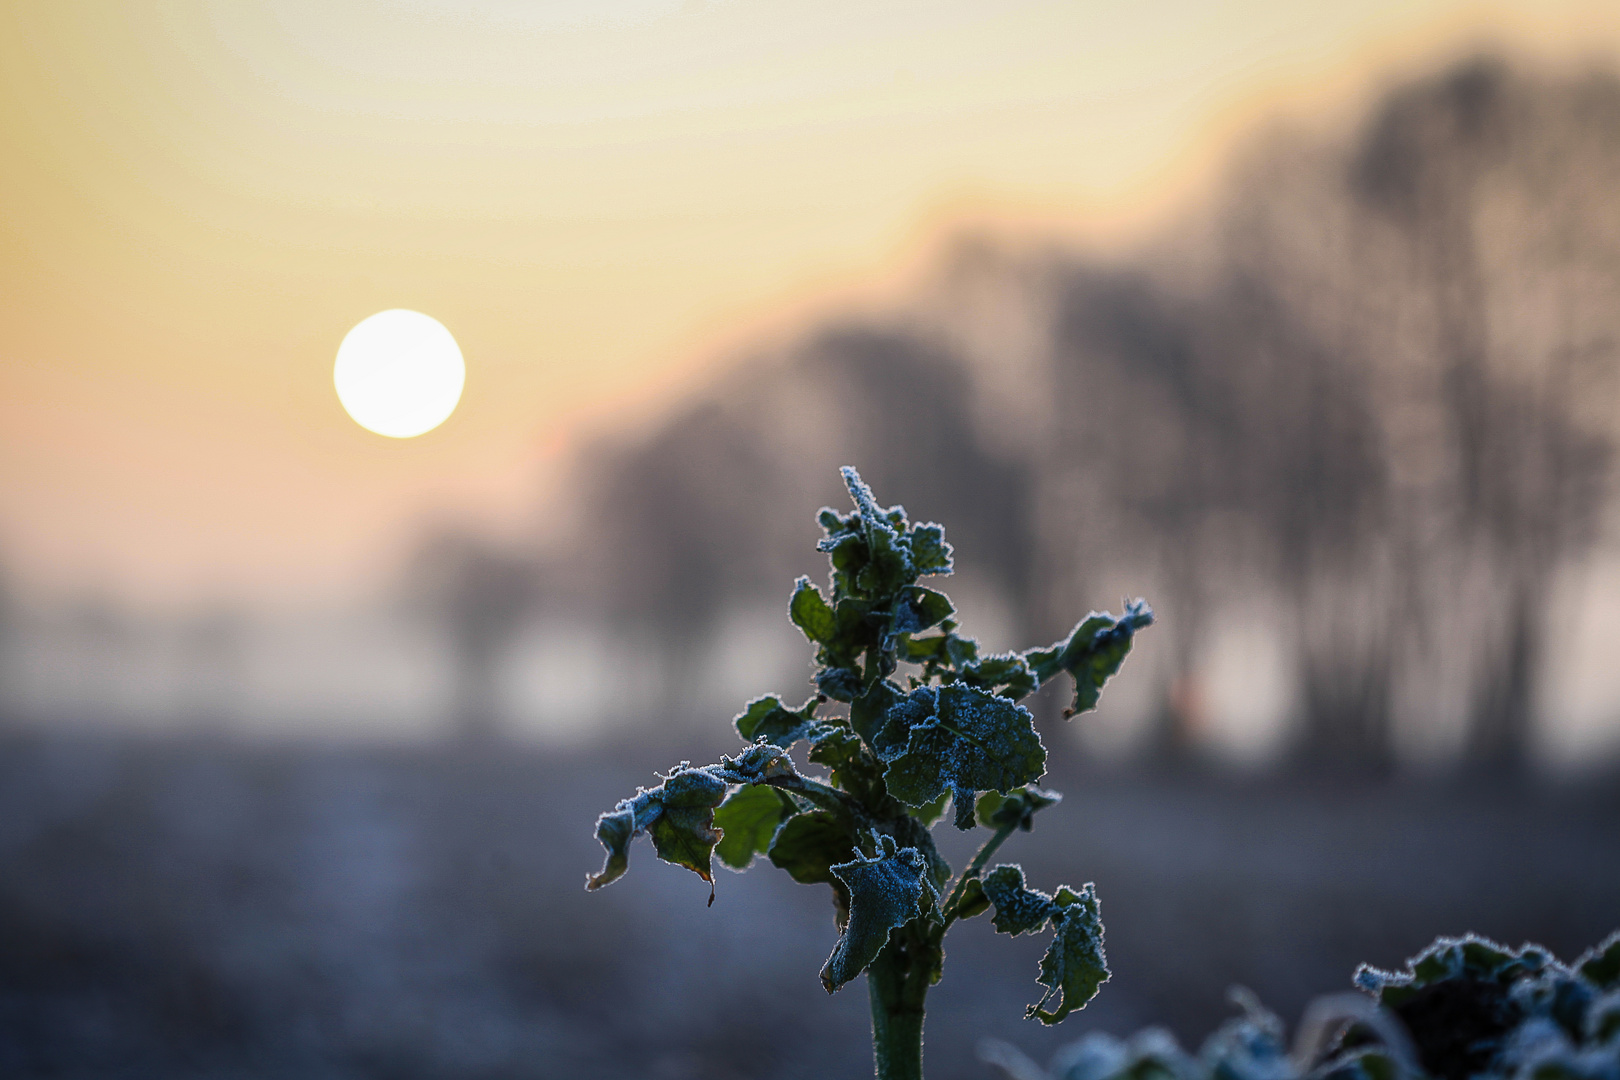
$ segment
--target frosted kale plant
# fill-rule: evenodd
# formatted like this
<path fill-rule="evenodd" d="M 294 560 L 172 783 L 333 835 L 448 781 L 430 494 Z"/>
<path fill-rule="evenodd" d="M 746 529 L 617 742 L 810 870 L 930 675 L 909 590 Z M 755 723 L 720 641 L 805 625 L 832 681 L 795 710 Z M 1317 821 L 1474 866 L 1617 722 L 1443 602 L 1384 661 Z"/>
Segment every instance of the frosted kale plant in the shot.
<path fill-rule="evenodd" d="M 1047 753 L 1021 700 L 1064 672 L 1073 678 L 1074 695 L 1065 717 L 1094 708 L 1105 681 L 1119 670 L 1137 632 L 1154 618 L 1144 602 L 1129 603 L 1120 617 L 1095 613 L 1082 620 L 1062 642 L 1020 653 L 983 655 L 974 639 L 959 633 L 951 600 L 917 581 L 952 573 L 952 552 L 938 524 L 910 524 L 902 507 L 882 508 L 852 467 L 842 473 L 856 508 L 849 514 L 823 508 L 818 519 L 827 536 L 817 545 L 831 560 L 830 594 L 800 577 L 789 600 L 789 615 L 815 648 L 817 693 L 795 708 L 770 695 L 751 702 L 733 722 L 747 749 L 714 765 L 679 767 L 598 818 L 596 834 L 608 853 L 603 869 L 586 883 L 594 891 L 625 874 L 631 840 L 647 833 L 659 858 L 692 870 L 713 886 L 712 858 L 741 871 L 762 854 L 801 883 L 832 888 L 839 937 L 820 975 L 829 993 L 866 973 L 877 1071 L 880 1080 L 920 1079 L 926 992 L 941 978 L 944 935 L 955 922 L 993 909 L 995 929 L 1013 935 L 1050 928 L 1053 937 L 1038 970 L 1044 992 L 1027 1015 L 1052 1025 L 1085 1004 L 1109 976 L 1095 888 L 1059 886 L 1051 895 L 1028 887 L 1018 866 L 985 867 L 1003 843 L 1061 797 L 1039 787 Z M 956 828 L 991 830 L 969 865 L 956 877 L 937 851 L 930 830 L 949 805 Z M 801 772 L 789 752 L 802 741 L 820 777 Z"/>
<path fill-rule="evenodd" d="M 1526 944 L 1517 951 L 1478 937 L 1439 938 L 1398 974 L 1362 966 L 1353 979 L 1362 992 L 1320 997 L 1306 1009 L 1290 1053 L 1281 1021 L 1245 992 L 1235 993 L 1246 1014 L 1223 1025 L 1195 1055 L 1187 1054 L 1168 1031 L 1151 1027 L 1124 1041 L 1096 1032 L 1059 1051 L 1048 1070 L 1041 1069 L 1010 1044 L 986 1040 L 980 1054 L 1011 1080 L 1620 1080 L 1620 932 L 1566 966 L 1543 947 Z"/>

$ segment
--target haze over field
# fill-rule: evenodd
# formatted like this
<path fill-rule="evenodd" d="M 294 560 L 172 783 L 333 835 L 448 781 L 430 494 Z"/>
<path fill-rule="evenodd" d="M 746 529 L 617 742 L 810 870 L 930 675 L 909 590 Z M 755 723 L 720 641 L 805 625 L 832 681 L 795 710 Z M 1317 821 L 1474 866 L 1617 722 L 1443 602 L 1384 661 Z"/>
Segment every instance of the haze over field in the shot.
<path fill-rule="evenodd" d="M 775 4 L 641 2 L 615 6 L 499 3 L 241 4 L 196 0 L 168 5 L 6 4 L 0 17 L 0 112 L 9 163 L 1 178 L 0 559 L 23 592 L 76 595 L 92 589 L 173 609 L 242 599 L 284 605 L 366 594 L 394 572 L 424 518 L 484 519 L 513 529 L 554 514 L 544 500 L 582 436 L 644 425 L 743 344 L 853 298 L 868 304 L 914 277 L 957 222 L 997 221 L 1021 231 L 1122 244 L 1207 192 L 1235 142 L 1274 114 L 1342 122 L 1395 71 L 1421 69 L 1486 39 L 1571 64 L 1620 55 L 1620 14 L 1606 3 L 1127 4 Z M 391 306 L 420 309 L 449 325 L 470 359 L 466 400 L 454 422 L 417 445 L 386 445 L 349 425 L 330 392 L 330 364 L 341 336 L 362 317 Z"/>
<path fill-rule="evenodd" d="M 779 612 L 783 585 L 808 568 L 813 507 L 838 498 L 834 468 L 858 462 L 886 496 L 949 524 L 965 569 L 951 589 L 995 646 L 1059 635 L 1075 613 L 1145 591 L 1172 617 L 1089 732 L 1096 752 L 1211 750 L 1252 763 L 1285 751 L 1343 762 L 1602 758 L 1620 738 L 1620 684 L 1602 648 L 1620 614 L 1612 509 L 1616 392 L 1620 17 L 1606 7 L 1363 6 L 1310 13 L 1259 4 L 1206 6 L 811 9 L 647 5 L 609 18 L 550 6 L 132 7 L 92 21 L 69 9 L 8 8 L 5 123 L 25 167 L 7 173 L 1 553 L 10 613 L 0 697 L 11 715 L 41 721 L 375 737 L 500 730 L 572 741 L 655 715 L 706 715 L 801 681 L 803 650 Z M 453 331 L 468 362 L 462 403 L 441 427 L 412 440 L 381 439 L 348 421 L 332 390 L 332 355 L 351 325 L 394 306 L 427 311 Z M 650 659 L 614 675 L 627 648 Z"/>

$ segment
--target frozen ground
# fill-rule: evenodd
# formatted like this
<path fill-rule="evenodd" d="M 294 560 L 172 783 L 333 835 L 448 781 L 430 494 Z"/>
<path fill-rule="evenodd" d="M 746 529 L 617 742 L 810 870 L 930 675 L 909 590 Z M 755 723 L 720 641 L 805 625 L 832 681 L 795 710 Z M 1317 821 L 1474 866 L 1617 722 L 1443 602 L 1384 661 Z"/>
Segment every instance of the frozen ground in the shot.
<path fill-rule="evenodd" d="M 0 743 L 0 1074 L 9 1077 L 323 1077 L 821 1078 L 870 1076 L 863 985 L 827 998 L 815 976 L 835 937 L 826 889 L 799 887 L 766 864 L 743 876 L 720 872 L 715 906 L 696 877 L 658 863 L 642 841 L 626 880 L 590 896 L 580 886 L 601 855 L 589 832 L 595 814 L 669 762 L 601 751 L 564 757 L 520 749 L 276 749 L 216 743 L 10 737 Z M 1048 780 L 1069 798 L 1004 850 L 1041 887 L 1095 879 L 1101 892 L 1114 978 L 1092 1006 L 1053 1032 L 1022 1021 L 1044 940 L 996 938 L 983 918 L 958 930 L 929 1015 L 929 1075 L 939 1080 L 988 1076 L 971 1051 L 987 1034 L 1018 1042 L 1038 1058 L 1089 1028 L 1123 1031 L 1160 1021 L 1197 1040 L 1225 1015 L 1224 988 L 1244 983 L 1291 1021 L 1312 994 L 1344 988 L 1357 961 L 1393 965 L 1437 934 L 1474 930 L 1515 943 L 1530 937 L 1570 956 L 1620 924 L 1620 788 L 1614 782 L 1493 794 L 1483 790 L 1085 776 L 1060 760 Z M 963 863 L 964 838 L 944 836 L 948 858 Z"/>

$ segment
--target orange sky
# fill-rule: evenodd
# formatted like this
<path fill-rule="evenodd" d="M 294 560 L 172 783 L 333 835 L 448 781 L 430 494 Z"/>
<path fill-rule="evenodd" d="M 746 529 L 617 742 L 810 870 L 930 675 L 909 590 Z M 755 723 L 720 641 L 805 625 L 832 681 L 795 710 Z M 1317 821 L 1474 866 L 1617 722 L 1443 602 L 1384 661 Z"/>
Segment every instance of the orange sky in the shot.
<path fill-rule="evenodd" d="M 0 1 L 0 564 L 25 591 L 56 596 L 98 591 L 174 606 L 223 599 L 294 602 L 355 596 L 388 575 L 421 521 L 452 516 L 512 525 L 534 511 L 547 478 L 579 435 L 642 419 L 739 342 L 828 303 L 890 287 L 956 219 L 1009 220 L 1108 243 L 1134 234 L 1204 187 L 1231 140 L 1268 112 L 1347 115 L 1383 71 L 1411 69 L 1484 39 L 1562 59 L 1620 56 L 1620 5 L 1168 0 L 1102 3 L 580 0 L 327 0 L 257 5 L 235 0 L 116 4 Z M 426 311 L 453 330 L 469 363 L 462 407 L 440 430 L 403 443 L 369 434 L 346 419 L 330 386 L 331 363 L 341 336 L 365 315 L 394 306 Z"/>

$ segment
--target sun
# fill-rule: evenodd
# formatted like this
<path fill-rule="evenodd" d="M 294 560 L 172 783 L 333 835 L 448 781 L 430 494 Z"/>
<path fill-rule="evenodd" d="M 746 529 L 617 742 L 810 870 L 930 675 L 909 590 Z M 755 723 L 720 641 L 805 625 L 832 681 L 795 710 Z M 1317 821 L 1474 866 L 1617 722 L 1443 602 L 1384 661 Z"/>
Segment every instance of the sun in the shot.
<path fill-rule="evenodd" d="M 349 331 L 338 348 L 333 376 L 337 396 L 354 422 L 374 433 L 399 439 L 415 437 L 437 428 L 453 413 L 461 397 L 465 381 L 465 365 L 461 351 L 450 332 L 434 318 L 412 310 L 392 309 L 369 316 Z"/>

